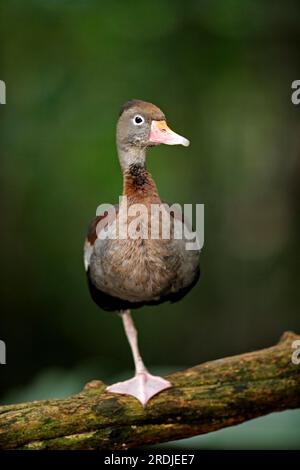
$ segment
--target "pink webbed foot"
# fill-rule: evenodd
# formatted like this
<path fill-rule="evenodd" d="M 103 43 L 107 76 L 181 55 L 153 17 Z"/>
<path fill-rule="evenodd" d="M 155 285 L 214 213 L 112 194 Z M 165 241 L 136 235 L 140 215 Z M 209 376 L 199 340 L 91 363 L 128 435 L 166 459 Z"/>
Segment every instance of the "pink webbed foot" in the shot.
<path fill-rule="evenodd" d="M 143 406 L 147 406 L 146 405 L 150 398 L 162 391 L 172 386 L 170 382 L 158 376 L 155 376 L 146 371 L 144 372 L 139 372 L 131 379 L 108 386 L 106 389 L 108 392 L 129 395 L 133 396 L 139 400 Z"/>

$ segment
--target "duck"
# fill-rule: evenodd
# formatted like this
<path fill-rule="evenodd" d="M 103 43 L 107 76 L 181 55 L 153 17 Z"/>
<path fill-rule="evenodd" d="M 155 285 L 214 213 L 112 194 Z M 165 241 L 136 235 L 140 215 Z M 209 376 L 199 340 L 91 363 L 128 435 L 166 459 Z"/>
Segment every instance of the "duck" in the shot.
<path fill-rule="evenodd" d="M 116 144 L 118 157 L 123 178 L 123 190 L 118 205 L 111 205 L 113 210 L 99 211 L 90 224 L 84 246 L 84 261 L 90 295 L 95 303 L 103 310 L 120 314 L 131 350 L 135 368 L 135 375 L 130 379 L 110 385 L 106 388 L 106 392 L 134 396 L 144 406 L 155 395 L 172 386 L 168 379 L 150 374 L 144 363 L 139 349 L 137 333 L 131 312 L 147 305 L 156 306 L 165 302 L 176 302 L 182 299 L 196 284 L 200 276 L 199 258 L 200 250 L 198 243 L 196 249 L 186 250 L 186 240 L 191 238 L 192 231 L 190 222 L 186 220 L 180 211 L 172 210 L 172 206 L 162 201 L 154 180 L 146 165 L 147 150 L 160 144 L 189 146 L 189 140 L 171 130 L 161 109 L 152 103 L 135 99 L 127 102 L 122 106 L 117 123 L 116 132 Z M 170 218 L 154 217 L 152 211 L 153 207 L 158 207 Z M 169 223 L 169 236 L 164 236 L 165 220 Z M 129 237 L 128 230 L 131 223 L 136 228 Z M 179 237 L 175 235 L 178 227 L 185 236 Z M 136 218 L 129 210 L 138 208 Z M 154 226 L 156 230 L 154 237 L 152 231 Z M 126 230 L 122 232 L 120 228 L 125 226 Z"/>

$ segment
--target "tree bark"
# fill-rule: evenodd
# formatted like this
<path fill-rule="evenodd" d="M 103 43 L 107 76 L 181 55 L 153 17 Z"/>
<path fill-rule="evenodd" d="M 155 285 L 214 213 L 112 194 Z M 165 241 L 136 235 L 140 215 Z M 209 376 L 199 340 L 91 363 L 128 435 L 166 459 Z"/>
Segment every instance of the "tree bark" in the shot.
<path fill-rule="evenodd" d="M 300 340 L 300 336 L 287 332 L 282 337 L 278 344 L 270 348 L 205 363 L 167 377 L 174 386 L 152 398 L 145 409 L 132 397 L 111 394 L 105 391 L 105 383 L 98 381 L 89 382 L 81 393 L 65 399 L 38 401 L 0 407 L 0 449 L 89 449 L 116 450 L 134 448 L 144 445 L 159 443 L 206 433 L 237 424 L 272 412 L 300 407 L 300 366 L 292 363 L 293 345 L 294 340 Z"/>

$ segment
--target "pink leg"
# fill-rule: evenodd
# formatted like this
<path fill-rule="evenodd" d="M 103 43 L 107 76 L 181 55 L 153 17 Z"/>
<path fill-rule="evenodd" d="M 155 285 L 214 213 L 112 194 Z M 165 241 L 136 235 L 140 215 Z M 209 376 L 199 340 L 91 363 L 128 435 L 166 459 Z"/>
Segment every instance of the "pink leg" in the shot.
<path fill-rule="evenodd" d="M 158 376 L 154 376 L 148 372 L 144 364 L 139 351 L 137 339 L 137 333 L 131 315 L 130 310 L 126 310 L 121 313 L 126 335 L 131 348 L 135 366 L 135 375 L 133 378 L 123 382 L 119 382 L 108 387 L 106 390 L 113 393 L 125 394 L 134 396 L 145 406 L 151 397 L 163 390 L 171 387 L 171 383 L 164 379 Z"/>

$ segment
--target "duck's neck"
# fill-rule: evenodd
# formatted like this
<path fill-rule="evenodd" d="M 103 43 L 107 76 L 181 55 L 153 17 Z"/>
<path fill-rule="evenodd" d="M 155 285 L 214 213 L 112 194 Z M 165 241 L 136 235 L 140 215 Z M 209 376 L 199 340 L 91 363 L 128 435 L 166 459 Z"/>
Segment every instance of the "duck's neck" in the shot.
<path fill-rule="evenodd" d="M 123 175 L 123 195 L 125 195 L 132 201 L 136 202 L 147 199 L 156 202 L 160 201 L 156 185 L 151 175 L 146 168 L 145 159 L 146 161 L 145 149 L 135 148 L 126 152 L 118 149 L 119 157 Z"/>

